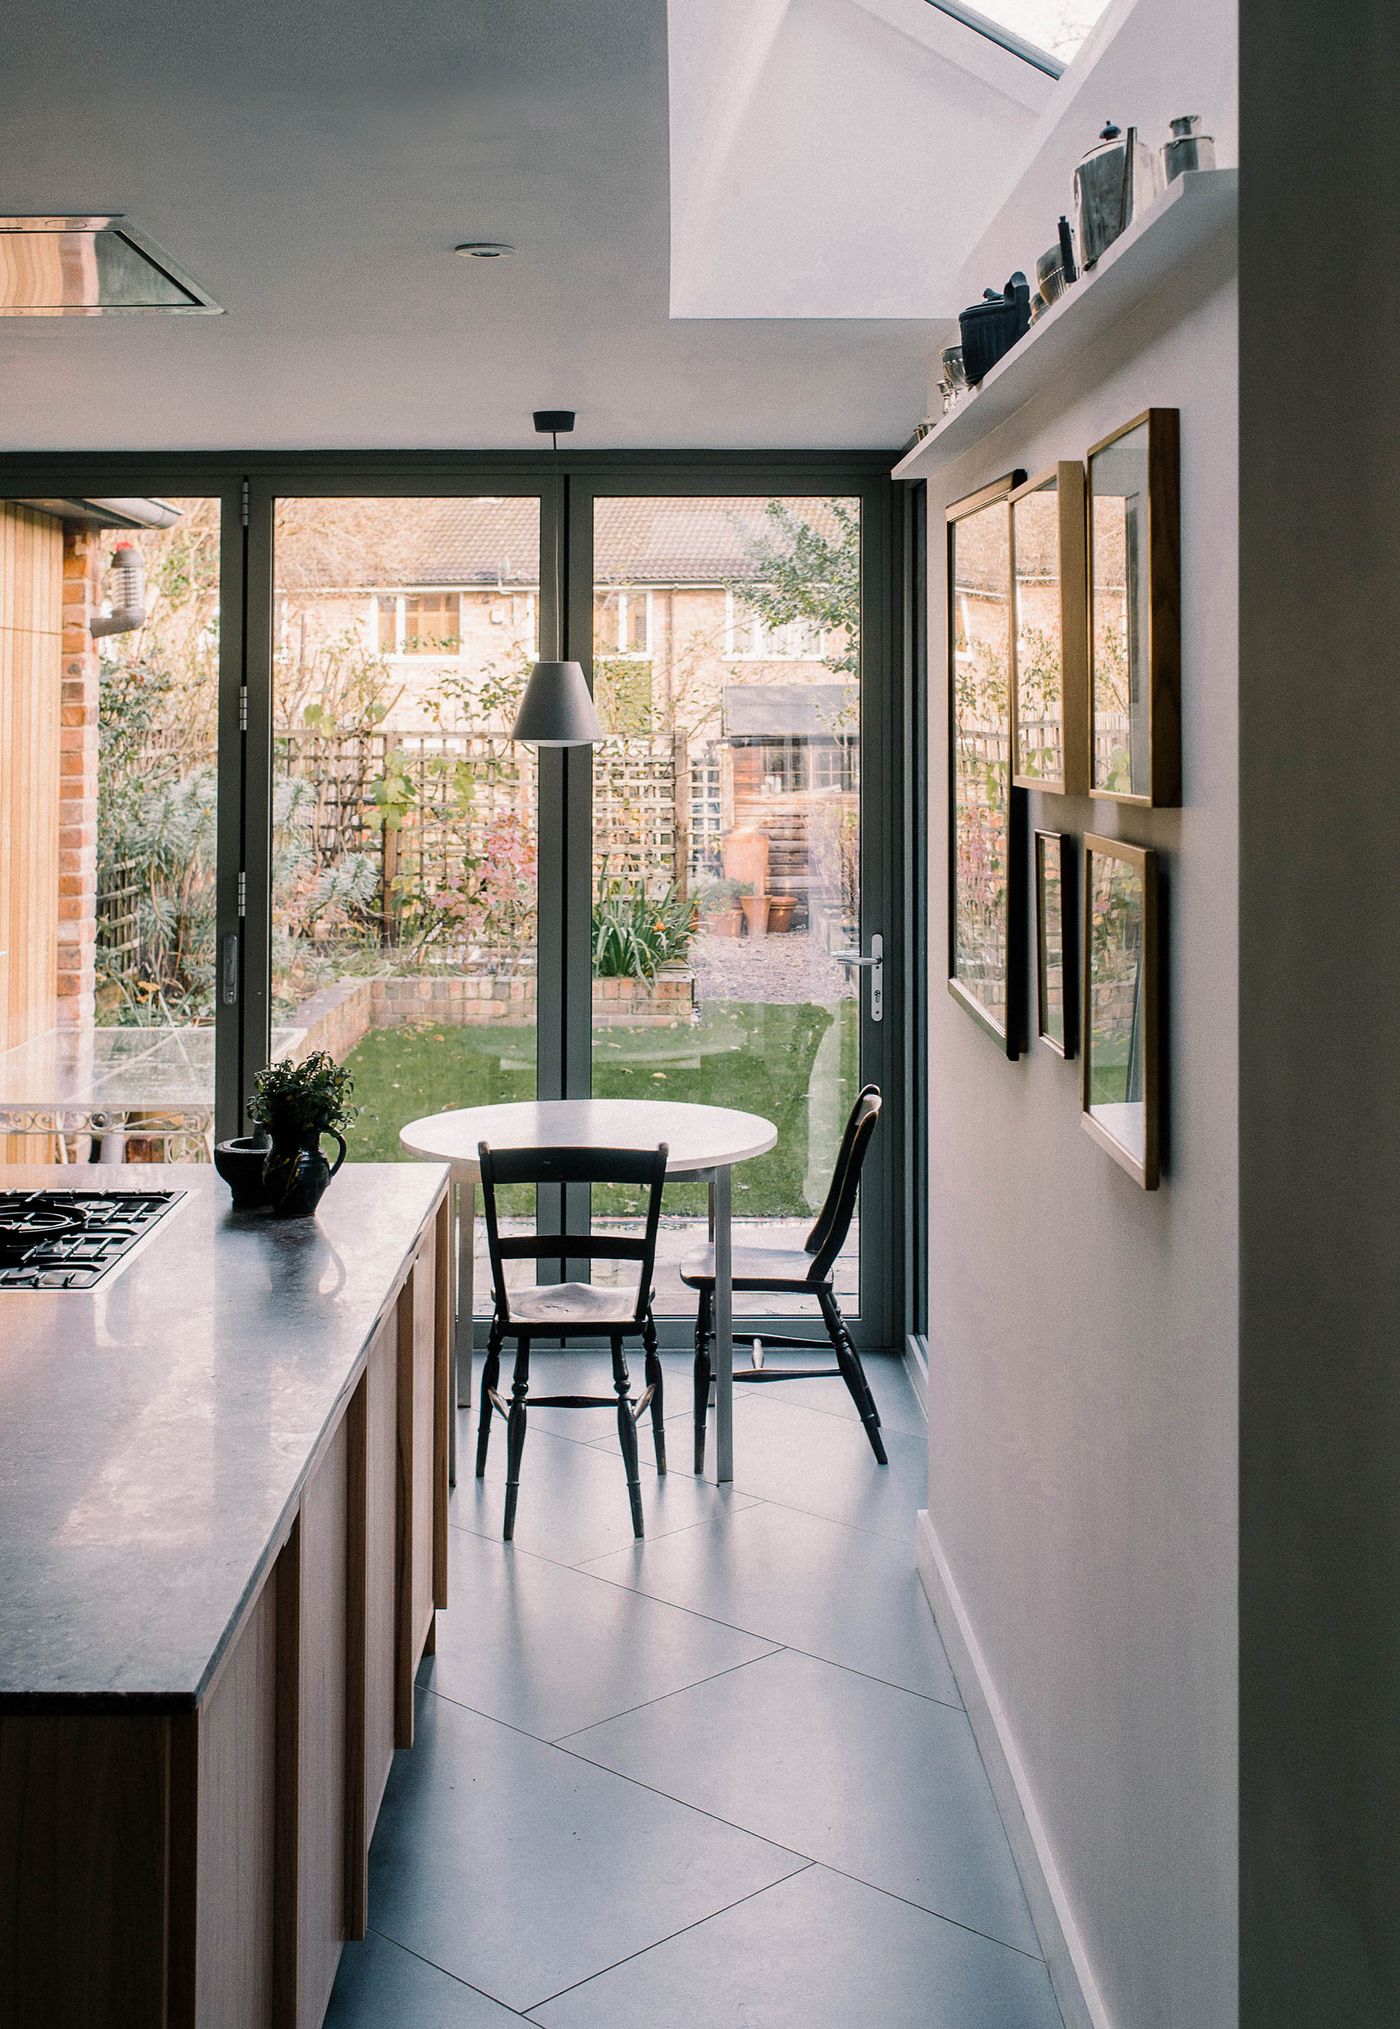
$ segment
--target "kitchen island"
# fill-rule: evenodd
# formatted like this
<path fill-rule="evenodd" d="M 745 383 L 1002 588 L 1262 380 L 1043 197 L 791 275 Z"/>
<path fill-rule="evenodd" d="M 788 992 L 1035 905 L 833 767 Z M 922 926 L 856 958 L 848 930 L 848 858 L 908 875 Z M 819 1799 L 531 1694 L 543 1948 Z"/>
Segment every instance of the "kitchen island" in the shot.
<path fill-rule="evenodd" d="M 419 1165 L 346 1165 L 312 1220 L 232 1212 L 225 1186 L 205 1167 L 0 1168 L 0 1188 L 170 1189 L 184 1193 L 134 1251 L 90 1289 L 0 1290 L 0 2021 L 79 2029 L 305 2029 L 322 2021 L 343 1939 L 365 1933 L 367 1847 L 394 1749 L 412 1744 L 414 1675 L 446 1596 L 448 1393 L 453 1258 L 445 1171 Z"/>

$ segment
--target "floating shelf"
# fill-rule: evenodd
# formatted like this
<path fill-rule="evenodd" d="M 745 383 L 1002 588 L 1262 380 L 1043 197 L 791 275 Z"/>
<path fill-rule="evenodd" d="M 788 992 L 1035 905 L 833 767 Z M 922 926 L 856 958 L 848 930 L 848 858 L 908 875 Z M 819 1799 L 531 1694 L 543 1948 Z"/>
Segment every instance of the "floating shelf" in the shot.
<path fill-rule="evenodd" d="M 1237 168 L 1190 171 L 1173 181 L 1151 209 L 1110 247 L 1093 270 L 1069 288 L 972 391 L 898 462 L 891 476 L 904 481 L 922 480 L 960 456 L 1035 396 L 1074 357 L 1186 262 L 1235 212 L 1238 190 Z"/>

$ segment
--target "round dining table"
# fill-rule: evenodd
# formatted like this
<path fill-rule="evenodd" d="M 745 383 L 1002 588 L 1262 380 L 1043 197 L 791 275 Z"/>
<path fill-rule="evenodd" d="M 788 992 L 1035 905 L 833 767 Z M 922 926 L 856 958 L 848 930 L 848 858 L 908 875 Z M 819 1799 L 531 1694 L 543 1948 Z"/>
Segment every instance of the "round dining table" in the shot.
<path fill-rule="evenodd" d="M 731 1169 L 738 1163 L 766 1153 L 776 1145 L 778 1131 L 772 1122 L 756 1114 L 707 1105 L 642 1099 L 585 1099 L 520 1102 L 452 1110 L 415 1120 L 401 1130 L 400 1142 L 414 1156 L 449 1164 L 458 1189 L 457 1319 L 454 1340 L 453 1398 L 459 1408 L 470 1402 L 476 1186 L 480 1176 L 479 1147 L 483 1141 L 493 1148 L 595 1147 L 646 1150 L 668 1145 L 667 1177 L 691 1177 L 708 1183 L 710 1224 L 715 1254 L 715 1339 L 716 1481 L 733 1479 L 733 1363 Z M 453 1415 L 451 1472 L 455 1482 L 456 1419 Z"/>

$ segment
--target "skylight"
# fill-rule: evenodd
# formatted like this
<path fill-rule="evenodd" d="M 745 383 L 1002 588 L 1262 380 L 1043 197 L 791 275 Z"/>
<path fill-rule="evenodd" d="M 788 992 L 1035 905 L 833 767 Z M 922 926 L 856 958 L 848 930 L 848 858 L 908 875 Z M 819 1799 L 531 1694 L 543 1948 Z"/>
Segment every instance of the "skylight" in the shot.
<path fill-rule="evenodd" d="M 984 0 L 980 8 L 962 4 L 962 0 L 927 0 L 932 5 L 1013 51 L 1052 76 L 1058 76 L 1076 53 L 1107 6 L 1107 0 Z"/>

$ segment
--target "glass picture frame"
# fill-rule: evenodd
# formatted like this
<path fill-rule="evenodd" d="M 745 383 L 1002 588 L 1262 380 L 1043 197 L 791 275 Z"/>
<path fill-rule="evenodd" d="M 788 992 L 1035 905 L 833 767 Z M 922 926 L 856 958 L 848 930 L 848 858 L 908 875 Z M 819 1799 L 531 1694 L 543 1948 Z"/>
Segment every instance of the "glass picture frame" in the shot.
<path fill-rule="evenodd" d="M 1019 485 L 1011 495 L 1014 671 L 1013 699 L 1014 785 L 1024 788 L 1077 796 L 1088 790 L 1088 624 L 1084 466 L 1077 461 L 1062 461 Z"/>
<path fill-rule="evenodd" d="M 1145 1189 L 1157 1189 L 1160 1173 L 1159 906 L 1157 853 L 1094 834 L 1085 837 L 1081 929 L 1082 971 L 1082 1119 L 1086 1132 Z"/>
<path fill-rule="evenodd" d="M 1179 414 L 1176 409 L 1150 408 L 1092 447 L 1087 456 L 1087 485 L 1089 640 L 1090 791 L 1093 796 L 1141 806 L 1176 806 L 1181 797 L 1180 676 Z"/>
<path fill-rule="evenodd" d="M 1074 839 L 1058 832 L 1036 829 L 1034 839 L 1037 1038 L 1062 1059 L 1073 1059 L 1078 1046 L 1078 997 L 1076 887 L 1077 868 Z"/>
<path fill-rule="evenodd" d="M 1012 472 L 948 507 L 947 536 L 949 783 L 949 917 L 948 982 L 950 993 L 1010 1058 L 1018 1056 L 1022 1047 L 1024 946 L 1023 795 L 1012 783 L 1012 604 L 1010 494 L 1024 475 Z"/>

